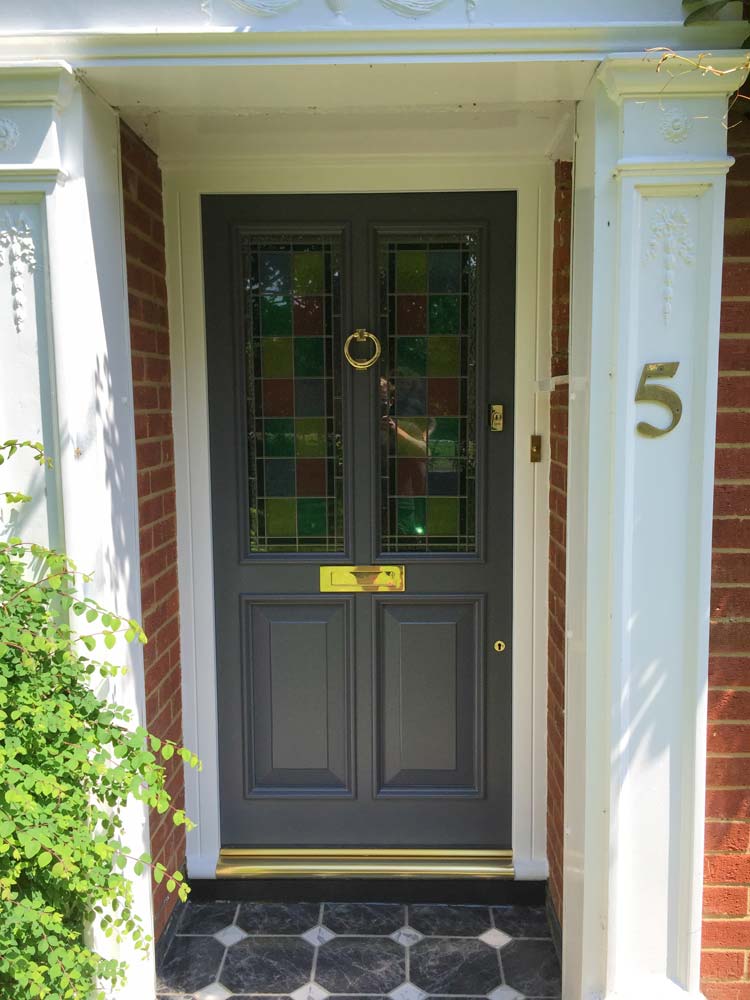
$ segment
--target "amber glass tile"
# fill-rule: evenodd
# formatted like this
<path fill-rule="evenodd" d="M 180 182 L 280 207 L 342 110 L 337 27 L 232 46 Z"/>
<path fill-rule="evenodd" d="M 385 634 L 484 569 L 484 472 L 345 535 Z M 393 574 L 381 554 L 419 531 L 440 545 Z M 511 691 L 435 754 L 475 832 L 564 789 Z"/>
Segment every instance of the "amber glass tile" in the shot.
<path fill-rule="evenodd" d="M 456 295 L 432 295 L 429 301 L 429 335 L 458 335 L 460 331 L 460 298 Z"/>
<path fill-rule="evenodd" d="M 262 356 L 262 374 L 264 378 L 272 379 L 292 377 L 294 369 L 293 356 L 293 340 L 286 338 L 277 338 L 273 339 L 264 339 L 261 344 Z"/>
<path fill-rule="evenodd" d="M 278 295 L 264 295 L 261 299 L 261 332 L 263 337 L 288 337 L 292 335 L 292 300 L 290 296 Z"/>
<path fill-rule="evenodd" d="M 292 379 L 272 379 L 266 378 L 263 382 L 263 416 L 270 417 L 292 416 L 294 412 L 294 383 Z"/>
<path fill-rule="evenodd" d="M 299 535 L 303 537 L 321 537 L 326 535 L 327 529 L 326 499 L 300 498 L 297 502 L 297 514 Z"/>
<path fill-rule="evenodd" d="M 293 326 L 295 336 L 319 336 L 323 335 L 324 313 L 323 298 L 319 296 L 312 296 L 302 297 L 296 296 L 294 300 L 293 313 Z"/>
<path fill-rule="evenodd" d="M 324 268 L 323 252 L 319 251 L 294 252 L 293 275 L 293 290 L 295 295 L 320 295 L 325 291 Z"/>
<path fill-rule="evenodd" d="M 455 336 L 440 336 L 436 335 L 429 338 L 427 342 L 427 374 L 434 377 L 449 376 L 455 376 L 459 375 L 461 362 L 460 353 L 460 338 Z"/>
<path fill-rule="evenodd" d="M 398 250 L 396 258 L 396 291 L 400 293 L 405 292 L 426 292 L 428 287 L 427 270 L 427 253 L 423 250 Z"/>
<path fill-rule="evenodd" d="M 434 416 L 453 415 L 458 415 L 460 402 L 459 385 L 459 379 L 437 378 L 429 379 L 429 391 L 427 409 L 427 413 Z"/>
<path fill-rule="evenodd" d="M 455 537 L 458 533 L 459 515 L 459 502 L 457 498 L 439 497 L 427 497 L 427 532 L 429 536 Z"/>
<path fill-rule="evenodd" d="M 326 456 L 326 431 L 324 418 L 299 418 L 295 421 L 296 453 L 298 457 L 309 457 Z"/>
<path fill-rule="evenodd" d="M 269 536 L 282 537 L 294 537 L 297 532 L 296 518 L 297 500 L 291 499 L 268 498 L 265 502 L 266 528 Z"/>
<path fill-rule="evenodd" d="M 396 450 L 398 455 L 415 457 L 424 456 L 427 452 L 428 430 L 428 418 L 410 417 L 412 418 L 399 418 L 395 425 L 396 435 Z"/>
<path fill-rule="evenodd" d="M 427 492 L 427 459 L 407 458 L 398 458 L 397 485 L 397 495 L 402 496 L 424 496 Z"/>

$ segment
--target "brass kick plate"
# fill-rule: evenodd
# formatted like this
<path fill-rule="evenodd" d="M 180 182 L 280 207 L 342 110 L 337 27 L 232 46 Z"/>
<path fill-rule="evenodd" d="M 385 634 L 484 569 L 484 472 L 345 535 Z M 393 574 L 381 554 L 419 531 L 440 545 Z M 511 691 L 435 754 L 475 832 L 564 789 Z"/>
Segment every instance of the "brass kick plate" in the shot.
<path fill-rule="evenodd" d="M 272 848 L 268 849 L 222 848 L 216 870 L 217 878 L 308 878 L 312 877 L 407 878 L 514 878 L 512 852 L 508 850 L 442 849 L 322 848 Z"/>
<path fill-rule="evenodd" d="M 320 592 L 348 592 L 403 592 L 405 588 L 405 567 L 401 565 L 357 566 L 320 566 Z"/>

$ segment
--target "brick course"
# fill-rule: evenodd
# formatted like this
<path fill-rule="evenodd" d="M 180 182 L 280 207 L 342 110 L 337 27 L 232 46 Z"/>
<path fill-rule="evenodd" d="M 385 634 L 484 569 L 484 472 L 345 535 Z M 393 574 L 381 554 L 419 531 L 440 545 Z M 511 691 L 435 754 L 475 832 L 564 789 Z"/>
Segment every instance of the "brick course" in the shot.
<path fill-rule="evenodd" d="M 550 872 L 549 881 L 550 898 L 558 918 L 562 918 L 563 883 L 562 870 L 563 844 L 565 635 L 566 539 L 568 430 L 568 386 L 560 385 L 552 392 L 550 402 L 550 520 L 548 614 L 547 765 L 547 848 Z M 572 205 L 572 164 L 560 161 L 555 166 L 555 209 L 553 262 L 551 375 L 568 375 L 569 297 Z"/>
<path fill-rule="evenodd" d="M 750 121 L 729 130 L 730 150 L 737 160 L 728 177 L 721 320 L 714 506 L 708 737 L 702 976 L 702 989 L 708 1000 L 750 1000 Z"/>
<path fill-rule="evenodd" d="M 130 324 L 139 506 L 141 590 L 143 625 L 149 640 L 144 650 L 147 726 L 157 737 L 182 742 L 182 722 L 175 498 L 170 367 L 161 176 L 155 154 L 122 122 L 121 127 L 121 157 Z M 152 812 L 150 817 L 151 851 L 170 870 L 183 868 L 185 856 L 185 827 L 174 827 L 170 815 Z M 155 935 L 160 936 L 175 903 L 162 885 L 153 887 Z M 176 808 L 184 808 L 184 784 L 181 760 L 174 758 L 167 764 L 168 784 Z"/>

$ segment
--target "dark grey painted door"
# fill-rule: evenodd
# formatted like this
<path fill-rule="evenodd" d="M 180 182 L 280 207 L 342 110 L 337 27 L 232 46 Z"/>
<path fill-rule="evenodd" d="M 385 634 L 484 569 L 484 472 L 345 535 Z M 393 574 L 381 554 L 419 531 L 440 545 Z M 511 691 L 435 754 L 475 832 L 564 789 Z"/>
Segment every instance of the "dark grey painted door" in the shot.
<path fill-rule="evenodd" d="M 222 843 L 226 846 L 511 847 L 511 634 L 515 218 L 515 194 L 487 193 L 330 196 L 205 196 L 203 202 L 219 715 Z M 396 594 L 321 594 L 320 567 L 330 564 L 404 564 L 406 591 Z M 378 365 L 355 371 L 343 358 L 343 341 L 359 326 L 376 333 L 383 347 Z M 505 404 L 505 431 L 489 432 L 489 403 Z M 496 639 L 508 643 L 505 654 L 493 650 Z"/>

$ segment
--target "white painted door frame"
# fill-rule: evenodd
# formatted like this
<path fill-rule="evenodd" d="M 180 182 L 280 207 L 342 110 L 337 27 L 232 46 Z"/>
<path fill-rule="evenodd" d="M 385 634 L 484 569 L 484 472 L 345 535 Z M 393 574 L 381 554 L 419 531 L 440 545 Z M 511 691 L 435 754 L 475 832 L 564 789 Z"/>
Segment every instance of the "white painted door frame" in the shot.
<path fill-rule="evenodd" d="M 518 194 L 514 487 L 513 760 L 513 809 L 512 844 L 517 879 L 546 878 L 546 689 L 547 663 L 548 455 L 539 465 L 529 463 L 529 435 L 540 432 L 547 439 L 548 399 L 537 391 L 538 380 L 548 375 L 554 175 L 551 161 L 502 163 L 490 158 L 404 156 L 352 159 L 342 155 L 339 159 L 306 157 L 218 161 L 192 169 L 189 164 L 164 164 L 168 284 L 171 327 L 183 686 L 184 740 L 202 759 L 203 771 L 186 773 L 186 808 L 198 827 L 188 834 L 188 871 L 192 878 L 213 878 L 220 848 L 217 711 L 209 441 L 200 203 L 202 193 L 311 193 L 516 190 Z"/>

